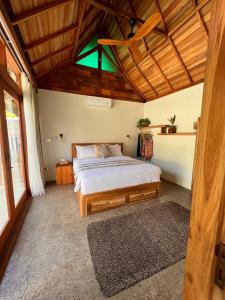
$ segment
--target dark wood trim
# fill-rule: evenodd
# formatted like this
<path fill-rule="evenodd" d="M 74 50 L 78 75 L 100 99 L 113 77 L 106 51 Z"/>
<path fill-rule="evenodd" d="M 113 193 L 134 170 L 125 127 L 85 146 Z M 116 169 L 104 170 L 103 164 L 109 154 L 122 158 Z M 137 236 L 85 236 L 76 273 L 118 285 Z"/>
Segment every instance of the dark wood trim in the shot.
<path fill-rule="evenodd" d="M 13 223 L 14 224 L 8 224 L 8 232 L 6 238 L 5 236 L 5 241 L 3 245 L 0 249 L 0 258 L 1 262 L 0 267 L 0 283 L 2 279 L 7 266 L 11 255 L 18 237 L 27 213 L 32 201 L 31 197 L 29 197 L 24 200 L 16 217 Z"/>
<path fill-rule="evenodd" d="M 105 50 L 102 46 L 102 51 L 105 55 L 107 58 L 113 65 L 117 70 L 120 74 L 120 68 L 118 66 L 113 60 L 110 56 Z"/>
<path fill-rule="evenodd" d="M 67 89 L 61 88 L 57 86 L 47 87 L 43 87 L 43 89 L 40 85 L 41 90 L 42 89 L 54 91 L 57 91 L 67 93 L 71 93 L 79 95 L 87 95 L 87 93 L 80 91 L 81 90 L 77 91 L 72 89 Z M 127 98 L 126 98 L 122 96 L 114 96 L 110 95 L 110 99 L 121 100 L 125 101 L 134 102 L 142 103 L 145 101 L 141 101 L 137 99 L 131 99 L 128 95 Z M 92 95 L 94 96 L 101 97 L 105 98 L 106 97 L 99 93 L 96 93 Z M 139 94 L 138 96 L 140 96 Z"/>
<path fill-rule="evenodd" d="M 97 50 L 98 50 L 98 46 L 95 47 L 91 49 L 79 56 L 76 56 L 74 63 L 75 62 L 76 62 L 85 57 L 89 55 Z"/>
<path fill-rule="evenodd" d="M 29 19 L 39 15 L 47 12 L 53 9 L 55 9 L 67 4 L 73 1 L 74 0 L 54 0 L 54 1 L 46 3 L 38 7 L 36 7 L 28 11 L 26 11 L 14 17 L 11 21 L 13 26 L 14 26 Z"/>
<path fill-rule="evenodd" d="M 69 50 L 73 48 L 73 44 L 70 45 L 65 47 L 64 47 L 51 53 L 32 62 L 30 66 L 32 67 L 44 61 L 49 59 L 62 52 Z"/>
<path fill-rule="evenodd" d="M 73 24 L 58 31 L 50 34 L 44 37 L 34 41 L 28 44 L 23 47 L 23 51 L 25 52 L 46 42 L 50 40 L 65 34 L 71 31 L 77 30 L 78 28 L 79 27 L 75 24 Z"/>

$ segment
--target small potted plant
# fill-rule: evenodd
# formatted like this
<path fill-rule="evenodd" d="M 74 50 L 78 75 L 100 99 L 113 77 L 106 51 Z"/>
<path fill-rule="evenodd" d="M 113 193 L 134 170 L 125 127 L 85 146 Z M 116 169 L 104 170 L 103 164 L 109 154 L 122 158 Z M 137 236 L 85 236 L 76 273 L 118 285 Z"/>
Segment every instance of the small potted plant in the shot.
<path fill-rule="evenodd" d="M 175 125 L 174 124 L 176 119 L 176 115 L 175 115 L 169 119 L 167 120 L 171 123 L 170 124 L 168 127 L 168 133 L 176 133 L 176 129 L 177 129 Z"/>
<path fill-rule="evenodd" d="M 149 118 L 142 118 L 144 119 L 140 119 L 137 123 L 137 128 L 141 129 L 140 130 L 147 127 L 151 124 L 151 122 Z"/>

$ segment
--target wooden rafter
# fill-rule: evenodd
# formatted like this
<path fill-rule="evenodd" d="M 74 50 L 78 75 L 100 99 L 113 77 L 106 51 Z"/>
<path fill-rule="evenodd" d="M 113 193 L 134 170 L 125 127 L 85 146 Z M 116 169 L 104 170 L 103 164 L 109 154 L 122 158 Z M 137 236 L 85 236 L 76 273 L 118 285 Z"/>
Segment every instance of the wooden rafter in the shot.
<path fill-rule="evenodd" d="M 25 51 L 25 52 L 46 42 L 48 42 L 50 40 L 60 36 L 61 35 L 65 34 L 71 31 L 77 30 L 78 28 L 79 27 L 75 24 L 73 24 L 58 31 L 43 37 L 28 44 L 23 47 L 23 51 Z"/>
<path fill-rule="evenodd" d="M 76 56 L 75 61 L 76 62 L 85 57 L 98 50 L 98 46 L 95 47 L 91 49 L 79 56 Z"/>
<path fill-rule="evenodd" d="M 176 56 L 179 62 L 181 67 L 186 75 L 189 81 L 191 82 L 193 81 L 183 61 L 180 54 L 179 53 L 170 35 L 168 35 L 168 41 Z M 163 26 L 164 26 L 165 30 L 167 30 L 167 26 L 165 22 L 164 17 L 162 13 L 160 5 L 158 0 L 154 0 L 157 9 L 161 14 Z"/>
<path fill-rule="evenodd" d="M 86 47 L 85 46 L 96 34 L 96 28 L 93 29 L 95 30 L 93 30 L 89 33 L 87 37 L 81 44 L 80 46 L 79 44 L 79 48 L 78 46 L 76 52 L 75 56 L 84 48 L 82 47 Z M 91 24 L 96 20 L 97 16 L 95 15 L 93 15 L 92 19 L 88 22 Z M 101 16 L 98 19 L 100 24 L 101 21 Z M 87 25 L 88 28 L 90 28 L 92 27 Z M 99 27 L 98 24 L 97 27 Z M 80 33 L 81 35 L 83 34 L 81 33 Z M 103 17 L 103 14 L 102 15 Z"/>
<path fill-rule="evenodd" d="M 67 66 L 67 65 L 71 64 L 71 60 L 69 56 L 67 59 L 62 62 L 58 63 L 54 65 L 50 68 L 39 73 L 35 76 L 36 79 L 44 76 L 56 69 L 63 66 Z"/>
<path fill-rule="evenodd" d="M 136 87 L 132 80 L 125 72 L 125 70 L 122 63 L 121 62 L 118 54 L 115 47 L 114 46 L 110 46 L 111 50 L 112 50 L 115 57 L 117 61 L 118 65 L 120 68 L 121 75 L 126 79 L 124 80 L 127 80 L 136 92 L 141 98 L 144 101 L 142 102 L 146 102 L 144 94 L 137 88 L 139 87 Z M 107 37 L 111 38 L 110 34 L 105 30 L 104 33 L 106 36 Z"/>
<path fill-rule="evenodd" d="M 55 0 L 51 2 L 49 2 L 47 3 L 38 7 L 36 7 L 28 11 L 22 13 L 16 16 L 11 20 L 12 24 L 12 25 L 16 25 L 29 19 L 39 15 L 43 13 L 45 13 L 53 9 L 57 8 L 66 4 L 73 1 L 74 0 Z"/>
<path fill-rule="evenodd" d="M 196 16 L 199 22 L 205 36 L 208 41 L 208 32 L 206 27 L 203 21 L 200 13 L 198 9 L 197 8 L 196 10 L 197 6 L 196 0 L 192 0 L 192 3 L 195 10 Z"/>
<path fill-rule="evenodd" d="M 84 15 L 85 11 L 86 4 L 86 0 L 80 0 L 79 3 L 78 9 L 77 16 L 78 29 L 75 35 L 74 46 L 73 52 L 72 55 L 72 61 L 75 56 L 78 42 L 79 38 L 82 25 Z"/>
<path fill-rule="evenodd" d="M 196 9 L 187 14 L 186 17 L 183 18 L 179 24 L 178 24 L 169 31 L 168 32 L 168 36 L 172 36 L 172 34 L 173 34 L 178 30 L 195 15 L 197 9 L 198 10 L 199 10 L 209 3 L 212 0 L 204 0 L 200 2 L 196 8 Z M 158 47 L 163 43 L 164 43 L 168 40 L 164 39 L 163 39 L 153 47 L 147 51 L 147 52 L 143 54 L 143 58 L 138 61 L 131 66 L 130 68 L 125 71 L 125 73 L 129 73 L 132 69 L 136 67 L 137 64 L 141 64 L 148 55 L 150 51 L 151 52 Z"/>
<path fill-rule="evenodd" d="M 154 93 L 156 95 L 158 95 L 155 89 L 150 82 L 144 73 L 139 67 L 140 66 L 136 65 L 143 78 L 144 78 L 146 82 L 150 88 Z M 122 28 L 117 17 L 116 16 L 114 17 L 118 27 L 123 38 L 124 39 L 126 38 Z M 128 51 L 130 56 L 135 63 L 135 60 L 131 51 L 128 46 Z"/>
<path fill-rule="evenodd" d="M 103 47 L 102 50 L 105 55 L 108 59 L 113 65 L 117 70 L 120 74 L 121 73 L 120 70 L 120 68 L 118 66 L 113 60 L 110 56 L 105 50 Z"/>
<path fill-rule="evenodd" d="M 53 52 L 49 53 L 49 54 L 34 61 L 29 65 L 32 67 L 49 59 L 62 52 L 68 51 L 69 50 L 73 48 L 73 44 L 72 44 L 68 46 L 67 46 Z"/>
<path fill-rule="evenodd" d="M 147 43 L 144 37 L 142 40 L 145 47 L 146 51 L 148 51 L 148 55 L 154 65 L 160 74 L 166 82 L 168 85 L 171 91 L 172 89 L 173 91 L 173 88 L 169 81 L 165 75 L 157 62 L 153 56 L 151 52 L 150 50 L 149 52 L 149 48 Z M 131 10 L 135 17 L 136 17 L 136 13 L 132 3 L 132 0 L 128 0 L 129 5 Z M 165 25 L 164 28 L 165 30 Z"/>
<path fill-rule="evenodd" d="M 196 14 L 196 11 L 198 11 L 209 3 L 212 0 L 202 0 L 196 7 L 196 8 L 192 10 L 194 11 L 191 11 L 183 18 L 182 19 L 179 24 L 178 24 L 171 29 L 168 33 L 168 36 L 170 36 L 176 32 L 178 30 L 187 22 Z"/>
<path fill-rule="evenodd" d="M 115 16 L 116 17 L 121 17 L 129 20 L 131 18 L 135 16 L 132 14 L 126 13 L 128 12 L 119 11 L 115 9 L 110 6 L 99 2 L 95 0 L 87 0 L 89 3 L 98 8 L 105 11 L 110 14 Z M 165 38 L 167 37 L 167 34 L 160 29 L 156 28 L 152 30 L 154 31 L 153 32 Z M 136 18 L 137 22 L 143 24 L 145 21 L 139 18 Z"/>
<path fill-rule="evenodd" d="M 95 28 L 93 31 L 91 31 L 81 44 L 80 44 L 78 48 L 77 46 L 76 57 L 84 47 L 89 43 L 96 33 L 96 32 Z"/>

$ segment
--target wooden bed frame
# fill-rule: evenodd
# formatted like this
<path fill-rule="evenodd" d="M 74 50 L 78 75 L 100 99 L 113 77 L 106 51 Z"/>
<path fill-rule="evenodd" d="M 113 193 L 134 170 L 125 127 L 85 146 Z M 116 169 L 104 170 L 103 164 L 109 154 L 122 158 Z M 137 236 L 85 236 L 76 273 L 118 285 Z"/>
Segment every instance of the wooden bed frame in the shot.
<path fill-rule="evenodd" d="M 80 192 L 76 192 L 77 198 L 79 202 L 80 210 L 80 215 L 83 217 L 95 213 L 119 207 L 125 205 L 133 204 L 139 202 L 146 200 L 150 198 L 155 198 L 158 196 L 160 185 L 160 181 L 158 182 L 154 182 L 137 185 L 113 190 L 94 193 L 84 195 Z M 99 144 L 104 144 L 102 143 L 72 143 L 72 159 L 77 157 L 76 149 L 75 145 L 79 146 Z M 104 143 L 110 145 L 117 144 L 121 145 L 122 153 L 123 151 L 123 143 Z"/>

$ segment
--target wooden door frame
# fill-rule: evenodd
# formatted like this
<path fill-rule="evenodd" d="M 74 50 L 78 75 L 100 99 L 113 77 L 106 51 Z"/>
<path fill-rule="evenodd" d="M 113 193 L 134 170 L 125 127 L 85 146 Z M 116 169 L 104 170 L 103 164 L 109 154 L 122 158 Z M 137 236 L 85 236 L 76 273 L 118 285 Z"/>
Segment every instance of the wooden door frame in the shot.
<path fill-rule="evenodd" d="M 8 204 L 10 214 L 9 219 L 4 228 L 0 234 L 0 282 L 3 275 L 12 251 L 24 219 L 27 211 L 31 203 L 30 191 L 29 190 L 28 169 L 27 152 L 26 137 L 25 120 L 23 110 L 23 102 L 21 84 L 21 79 L 18 77 L 17 83 L 11 78 L 7 71 L 6 46 L 0 37 L 0 53 L 2 58 L 0 65 L 0 136 L 2 140 L 2 145 L 0 145 L 3 152 L 3 166 L 4 174 L 6 174 L 6 184 Z M 17 205 L 15 207 L 14 201 L 12 181 L 12 177 L 10 169 L 10 163 L 8 157 L 9 145 L 6 119 L 5 114 L 4 91 L 8 93 L 19 102 L 20 117 L 21 143 L 23 149 L 24 163 L 24 168 L 26 179 L 26 191 Z M 17 72 L 17 77 L 22 75 Z"/>
<path fill-rule="evenodd" d="M 213 296 L 215 272 L 215 263 L 216 261 L 215 250 L 220 232 L 221 219 L 224 223 L 225 188 L 225 61 L 224 57 L 225 49 L 225 0 L 214 0 L 213 5 L 211 27 L 209 37 L 209 45 L 203 97 L 203 102 L 200 126 L 199 131 L 199 140 L 196 152 L 196 164 L 194 178 L 193 193 L 191 215 L 185 271 L 184 294 L 183 300 L 213 300 Z"/>

